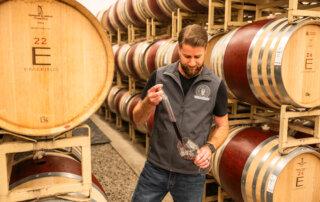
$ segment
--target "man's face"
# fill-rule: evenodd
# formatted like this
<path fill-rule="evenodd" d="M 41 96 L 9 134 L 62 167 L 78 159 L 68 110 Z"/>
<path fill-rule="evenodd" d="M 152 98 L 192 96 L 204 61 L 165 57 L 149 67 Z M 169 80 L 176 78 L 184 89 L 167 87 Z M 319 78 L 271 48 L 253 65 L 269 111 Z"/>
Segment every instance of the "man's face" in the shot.
<path fill-rule="evenodd" d="M 203 66 L 205 53 L 206 49 L 202 46 L 198 47 L 193 47 L 189 45 L 185 44 L 183 44 L 181 48 L 179 46 L 180 65 L 181 69 L 180 67 L 179 69 L 182 74 L 188 78 L 191 78 L 197 76 L 201 71 Z"/>

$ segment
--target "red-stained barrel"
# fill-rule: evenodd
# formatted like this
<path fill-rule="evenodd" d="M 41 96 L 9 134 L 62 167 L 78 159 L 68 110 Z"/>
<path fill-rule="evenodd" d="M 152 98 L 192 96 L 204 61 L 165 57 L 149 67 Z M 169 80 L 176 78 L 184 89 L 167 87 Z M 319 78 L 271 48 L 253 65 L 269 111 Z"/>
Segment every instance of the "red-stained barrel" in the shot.
<path fill-rule="evenodd" d="M 110 23 L 109 15 L 111 8 L 110 6 L 110 8 L 106 10 L 103 14 L 101 19 L 101 23 L 103 28 L 111 33 L 116 33 L 116 28 L 112 26 L 111 21 Z"/>
<path fill-rule="evenodd" d="M 12 167 L 12 172 L 9 185 L 9 190 L 17 190 L 25 188 L 31 188 L 35 187 L 35 191 L 40 187 L 50 186 L 55 185 L 62 185 L 68 183 L 77 183 L 82 180 L 81 163 L 78 161 L 68 157 L 61 154 L 53 155 L 55 154 L 47 154 L 46 156 L 38 160 L 33 160 L 32 157 L 24 159 L 16 164 Z M 107 201 L 107 197 L 105 192 L 103 188 L 96 178 L 92 174 L 92 190 L 90 195 L 91 199 L 100 202 Z M 79 199 L 83 199 L 87 198 L 81 193 L 67 193 L 64 197 L 78 197 Z M 59 201 L 62 199 L 53 195 L 52 197 L 41 199 L 38 201 Z"/>
<path fill-rule="evenodd" d="M 172 17 L 172 12 L 177 8 L 175 3 L 173 1 L 169 0 L 143 0 L 143 4 L 146 12 L 148 16 L 150 16 L 160 21 L 170 21 Z"/>
<path fill-rule="evenodd" d="M 174 41 L 168 37 L 164 37 L 164 38 L 156 42 L 149 47 L 144 57 L 144 61 L 147 68 L 150 74 L 156 69 L 162 66 L 176 62 L 179 58 L 178 49 L 178 42 Z"/>
<path fill-rule="evenodd" d="M 149 72 L 144 62 L 144 58 L 146 54 L 147 50 L 153 43 L 154 42 L 148 41 L 142 41 L 137 43 L 131 47 L 127 55 L 127 64 L 134 77 L 140 80 L 144 80 L 145 81 L 147 80 L 149 76 Z"/>
<path fill-rule="evenodd" d="M 146 21 L 148 17 L 141 0 L 127 0 L 126 3 L 126 10 L 128 14 L 129 19 L 132 21 L 135 26 L 140 27 L 145 27 Z"/>
<path fill-rule="evenodd" d="M 122 88 L 118 86 L 112 86 L 108 94 L 106 104 L 107 107 L 111 112 L 116 113 L 115 100 L 116 95 L 120 92 L 123 88 Z"/>
<path fill-rule="evenodd" d="M 114 100 L 114 107 L 117 114 L 120 115 L 120 103 L 121 99 L 128 91 L 128 89 L 124 89 L 124 88 L 122 89 L 115 95 Z"/>
<path fill-rule="evenodd" d="M 135 129 L 143 133 L 148 133 L 147 124 L 148 123 L 145 123 L 143 124 L 138 126 L 134 123 L 133 118 L 133 111 L 134 109 L 137 105 L 141 99 L 140 100 L 141 94 L 142 93 L 138 93 L 131 97 L 133 98 L 129 100 L 126 110 L 126 114 L 128 115 L 129 120 L 133 125 Z"/>
<path fill-rule="evenodd" d="M 320 65 L 320 52 L 317 50 L 320 45 L 320 20 L 302 19 L 293 24 L 289 24 L 287 19 L 267 19 L 248 24 L 225 35 L 217 42 L 212 52 L 211 59 L 211 67 L 214 71 L 219 72 L 220 76 L 225 80 L 228 87 L 232 94 L 239 99 L 251 103 L 249 104 L 278 108 L 284 104 L 288 104 L 299 107 L 314 107 L 320 105 L 320 68 L 315 68 Z"/>
<path fill-rule="evenodd" d="M 223 188 L 232 198 L 238 202 L 245 201 L 253 202 L 254 201 L 276 201 L 283 201 L 298 202 L 303 201 L 316 202 L 320 200 L 319 186 L 320 176 L 318 172 L 320 168 L 320 154 L 314 150 L 304 147 L 298 148 L 286 155 L 283 155 L 278 152 L 279 143 L 278 132 L 270 131 L 264 131 L 260 128 L 239 126 L 230 130 L 229 136 L 222 146 L 218 149 L 213 157 L 213 174 Z"/>
<path fill-rule="evenodd" d="M 127 77 L 131 74 L 132 74 L 128 66 L 127 60 L 127 55 L 131 47 L 131 45 L 127 44 L 123 44 L 125 45 L 121 45 L 116 52 L 114 58 L 115 56 L 115 61 L 117 66 L 119 67 L 119 71 L 123 76 Z"/>

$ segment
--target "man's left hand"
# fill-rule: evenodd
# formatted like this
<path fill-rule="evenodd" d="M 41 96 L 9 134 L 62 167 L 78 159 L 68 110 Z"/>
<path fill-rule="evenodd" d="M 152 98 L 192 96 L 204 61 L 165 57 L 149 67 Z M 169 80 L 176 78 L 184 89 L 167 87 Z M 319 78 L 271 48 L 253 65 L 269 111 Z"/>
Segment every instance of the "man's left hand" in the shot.
<path fill-rule="evenodd" d="M 195 164 L 199 167 L 203 169 L 204 169 L 208 167 L 209 167 L 210 163 L 210 161 L 212 153 L 209 147 L 208 146 L 204 146 L 202 147 L 198 150 L 197 155 L 194 161 Z"/>

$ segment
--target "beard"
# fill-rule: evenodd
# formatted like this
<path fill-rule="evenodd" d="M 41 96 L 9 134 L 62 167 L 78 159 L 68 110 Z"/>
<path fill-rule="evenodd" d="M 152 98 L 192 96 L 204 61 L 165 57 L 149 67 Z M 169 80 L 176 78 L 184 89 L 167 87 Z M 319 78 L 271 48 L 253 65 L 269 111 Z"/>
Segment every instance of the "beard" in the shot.
<path fill-rule="evenodd" d="M 203 64 L 197 67 L 196 68 L 193 72 L 189 70 L 191 69 L 187 68 L 189 67 L 184 65 L 180 62 L 181 67 L 183 71 L 188 78 L 192 78 L 198 75 L 201 70 L 202 70 Z"/>

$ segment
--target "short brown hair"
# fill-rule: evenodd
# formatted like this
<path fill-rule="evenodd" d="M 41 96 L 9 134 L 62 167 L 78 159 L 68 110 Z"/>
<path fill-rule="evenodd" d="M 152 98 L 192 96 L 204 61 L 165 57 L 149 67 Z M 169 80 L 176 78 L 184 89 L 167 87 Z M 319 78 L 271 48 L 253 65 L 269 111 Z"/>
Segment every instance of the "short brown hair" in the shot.
<path fill-rule="evenodd" d="M 196 24 L 192 24 L 185 27 L 180 31 L 178 39 L 179 44 L 180 48 L 181 48 L 184 43 L 193 47 L 200 47 L 198 46 L 206 47 L 208 39 L 208 36 L 206 30 L 201 26 Z"/>

